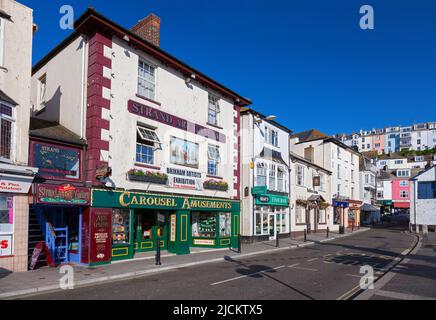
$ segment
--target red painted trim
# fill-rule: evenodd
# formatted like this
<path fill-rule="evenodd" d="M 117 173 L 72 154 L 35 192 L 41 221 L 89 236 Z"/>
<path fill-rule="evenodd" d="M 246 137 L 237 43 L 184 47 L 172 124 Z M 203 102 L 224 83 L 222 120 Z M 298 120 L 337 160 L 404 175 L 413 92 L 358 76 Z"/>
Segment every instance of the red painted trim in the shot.
<path fill-rule="evenodd" d="M 12 258 L 16 256 L 14 255 L 11 255 L 7 256 L 0 256 L 0 259 Z"/>
<path fill-rule="evenodd" d="M 109 151 L 109 142 L 101 139 L 101 134 L 103 129 L 110 130 L 110 121 L 102 118 L 102 108 L 110 110 L 111 104 L 110 100 L 103 98 L 103 87 L 111 89 L 111 80 L 103 76 L 103 67 L 112 68 L 112 60 L 104 56 L 104 45 L 112 49 L 112 37 L 97 33 L 93 34 L 89 42 L 88 65 L 88 81 L 87 104 L 87 115 L 86 136 L 88 140 L 88 148 L 86 158 L 86 176 L 88 181 L 92 181 L 93 185 L 100 185 L 95 176 L 95 170 L 101 165 L 108 163 L 101 160 L 101 151 Z"/>

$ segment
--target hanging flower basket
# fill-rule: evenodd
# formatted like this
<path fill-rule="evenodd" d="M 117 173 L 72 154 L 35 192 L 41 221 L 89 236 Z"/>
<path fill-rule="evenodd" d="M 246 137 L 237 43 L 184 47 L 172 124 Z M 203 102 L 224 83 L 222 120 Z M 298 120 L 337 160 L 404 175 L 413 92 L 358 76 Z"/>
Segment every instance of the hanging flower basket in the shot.
<path fill-rule="evenodd" d="M 208 180 L 203 183 L 204 190 L 205 189 L 223 191 L 227 191 L 228 189 L 228 183 L 223 181 L 212 180 Z"/>
<path fill-rule="evenodd" d="M 324 210 L 330 207 L 330 204 L 326 202 L 322 202 L 319 204 L 319 208 L 323 210 Z"/>
<path fill-rule="evenodd" d="M 301 199 L 297 199 L 296 202 L 297 205 L 300 206 L 306 207 L 308 205 L 308 201 L 306 200 Z"/>
<path fill-rule="evenodd" d="M 132 169 L 128 171 L 128 179 L 131 181 L 135 181 L 149 183 L 166 185 L 168 181 L 168 177 L 166 174 L 157 172 L 145 171 L 140 170 L 136 169 Z"/>

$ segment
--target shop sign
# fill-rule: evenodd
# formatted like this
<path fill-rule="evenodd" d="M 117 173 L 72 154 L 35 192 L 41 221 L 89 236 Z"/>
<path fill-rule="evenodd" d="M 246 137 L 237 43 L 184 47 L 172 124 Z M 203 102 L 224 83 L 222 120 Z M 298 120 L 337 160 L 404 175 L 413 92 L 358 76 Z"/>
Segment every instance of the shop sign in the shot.
<path fill-rule="evenodd" d="M 288 207 L 289 205 L 289 199 L 287 196 L 283 196 L 270 194 L 261 194 L 256 196 L 256 200 L 255 201 L 256 205 L 262 205 L 279 206 L 283 206 Z"/>
<path fill-rule="evenodd" d="M 186 189 L 197 190 L 202 190 L 202 173 L 188 170 L 171 168 L 166 168 L 166 172 L 169 178 L 168 181 L 168 186 L 174 188 Z"/>
<path fill-rule="evenodd" d="M 112 243 L 111 239 L 112 227 L 112 209 L 99 209 L 91 208 L 90 227 L 90 262 L 93 263 L 107 262 L 111 260 Z"/>
<path fill-rule="evenodd" d="M 214 240 L 202 239 L 194 239 L 193 242 L 194 245 L 206 245 L 211 246 L 215 245 L 215 241 Z"/>
<path fill-rule="evenodd" d="M 319 187 L 321 184 L 321 180 L 320 176 L 314 176 L 313 179 L 313 186 L 315 187 Z"/>
<path fill-rule="evenodd" d="M 15 193 L 22 193 L 26 194 L 28 193 L 32 183 L 33 178 L 29 178 L 29 179 L 18 177 L 4 176 L 0 176 L 0 192 Z"/>
<path fill-rule="evenodd" d="M 252 195 L 256 195 L 265 194 L 267 193 L 267 186 L 256 186 L 252 188 Z"/>
<path fill-rule="evenodd" d="M 31 141 L 31 165 L 39 168 L 40 175 L 48 179 L 72 179 L 76 180 L 80 179 L 81 150 L 77 148 L 71 148 L 45 143 L 35 142 Z"/>
<path fill-rule="evenodd" d="M 240 209 L 240 205 L 239 201 L 223 200 L 217 200 L 200 198 L 177 196 L 166 196 L 132 192 L 97 190 L 93 190 L 92 203 L 92 207 L 109 208 L 125 208 L 175 210 L 190 210 L 213 211 L 237 211 Z"/>
<path fill-rule="evenodd" d="M 172 214 L 170 220 L 170 240 L 171 242 L 175 242 L 176 240 L 176 215 L 174 214 Z"/>
<path fill-rule="evenodd" d="M 80 187 L 76 187 L 68 184 L 59 186 L 52 185 L 38 184 L 36 191 L 36 203 L 57 204 L 80 205 L 90 205 L 91 196 L 91 192 L 89 188 Z"/>
<path fill-rule="evenodd" d="M 128 100 L 128 111 L 133 114 L 147 118 L 164 124 L 170 126 L 177 128 L 181 130 L 189 132 L 217 141 L 224 143 L 226 142 L 226 136 L 219 132 L 191 122 L 165 112 L 139 103 L 131 100 Z"/>
<path fill-rule="evenodd" d="M 12 235 L 0 235 L 0 256 L 11 256 L 12 254 Z"/>
<path fill-rule="evenodd" d="M 332 203 L 333 207 L 347 208 L 349 207 L 349 203 L 348 202 L 344 202 L 338 201 L 333 199 Z"/>

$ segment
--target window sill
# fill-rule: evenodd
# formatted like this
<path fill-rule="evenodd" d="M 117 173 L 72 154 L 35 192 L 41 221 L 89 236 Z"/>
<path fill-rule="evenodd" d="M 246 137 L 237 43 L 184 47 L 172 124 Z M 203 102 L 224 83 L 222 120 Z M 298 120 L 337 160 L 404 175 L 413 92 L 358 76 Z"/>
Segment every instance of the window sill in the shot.
<path fill-rule="evenodd" d="M 222 129 L 224 128 L 215 124 L 213 124 L 209 122 L 206 123 L 206 124 L 215 128 L 223 130 Z"/>
<path fill-rule="evenodd" d="M 223 177 L 212 175 L 207 174 L 206 177 L 211 178 L 222 180 L 223 180 Z"/>
<path fill-rule="evenodd" d="M 14 255 L 10 255 L 6 256 L 0 256 L 0 259 L 12 258 L 16 256 Z"/>
<path fill-rule="evenodd" d="M 161 106 L 161 103 L 154 100 L 146 97 L 139 94 L 135 94 L 137 95 L 135 96 L 139 98 L 155 104 L 159 106 Z"/>
<path fill-rule="evenodd" d="M 157 166 L 145 164 L 139 163 L 135 163 L 134 166 L 136 166 L 144 168 L 152 169 L 156 170 L 160 170 L 162 168 L 159 166 Z"/>

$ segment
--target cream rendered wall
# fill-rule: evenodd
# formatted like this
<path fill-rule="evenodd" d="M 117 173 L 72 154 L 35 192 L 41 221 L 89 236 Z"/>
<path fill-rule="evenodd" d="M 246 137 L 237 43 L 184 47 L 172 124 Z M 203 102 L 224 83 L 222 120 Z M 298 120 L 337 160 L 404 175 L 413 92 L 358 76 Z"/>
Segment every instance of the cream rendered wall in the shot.
<path fill-rule="evenodd" d="M 130 189 L 145 190 L 161 192 L 186 193 L 186 191 L 162 186 L 128 181 L 126 177 L 127 171 L 133 168 L 144 169 L 140 167 L 135 167 L 136 147 L 136 124 L 140 123 L 154 127 L 162 143 L 162 149 L 155 152 L 155 166 L 166 167 L 177 168 L 201 172 L 204 179 L 207 172 L 207 153 L 208 143 L 219 146 L 222 160 L 219 169 L 219 174 L 229 185 L 228 192 L 204 190 L 193 190 L 188 193 L 195 195 L 203 195 L 230 198 L 236 194 L 233 189 L 234 147 L 234 131 L 233 121 L 234 117 L 233 104 L 213 91 L 212 93 L 220 97 L 220 107 L 219 124 L 222 129 L 207 125 L 208 97 L 208 91 L 196 82 L 192 80 L 192 89 L 186 85 L 184 77 L 176 71 L 168 68 L 159 61 L 144 53 L 131 48 L 121 39 L 113 38 L 112 55 L 112 71 L 113 75 L 111 91 L 111 109 L 108 118 L 110 122 L 109 153 L 106 160 L 113 169 L 112 179 L 116 187 Z M 127 109 L 129 99 L 137 102 L 163 111 L 220 132 L 226 135 L 226 143 L 222 143 L 171 127 L 149 119 L 129 113 Z M 198 170 L 170 163 L 170 136 L 175 136 L 199 144 L 199 156 L 200 166 Z M 156 67 L 156 99 L 161 105 L 136 97 L 137 91 L 138 60 L 139 56 Z"/>
<path fill-rule="evenodd" d="M 30 88 L 32 56 L 33 24 L 33 11 L 29 8 L 15 1 L 7 0 L 0 0 L 0 8 L 11 16 L 11 21 L 7 20 L 3 20 L 5 24 L 4 33 L 4 55 L 3 64 L 0 69 L 0 88 L 18 104 L 13 111 L 14 116 L 16 121 L 13 126 L 12 157 L 12 164 L 21 165 L 27 165 L 28 161 L 28 149 L 29 141 L 28 136 L 30 112 Z M 27 265 L 28 259 L 27 255 L 28 245 L 27 241 L 28 233 L 29 208 L 27 194 L 14 194 L 13 199 L 14 228 L 13 241 L 13 257 L 0 258 L 0 268 L 18 272 L 22 272 L 27 271 Z"/>
<path fill-rule="evenodd" d="M 79 36 L 70 44 L 55 56 L 32 76 L 32 90 L 31 99 L 33 114 L 38 111 L 39 103 L 39 79 L 46 73 L 46 99 L 47 105 L 45 111 L 37 115 L 38 118 L 57 122 L 83 138 L 86 136 L 85 131 L 86 108 L 85 104 L 86 90 L 88 45 L 85 36 Z"/>
<path fill-rule="evenodd" d="M 14 109 L 14 114 L 16 121 L 14 125 L 13 157 L 12 162 L 16 164 L 27 165 L 28 161 L 28 140 L 29 120 L 30 98 L 30 82 L 32 58 L 33 24 L 33 11 L 18 2 L 10 0 L 0 0 L 0 8 L 10 15 L 12 21 L 2 19 L 5 24 L 4 33 L 4 63 L 2 68 L 0 68 L 0 88 L 18 104 Z"/>
<path fill-rule="evenodd" d="M 326 173 L 303 162 L 290 160 L 290 166 L 291 174 L 290 172 L 291 192 L 290 200 L 291 208 L 291 220 L 290 224 L 291 228 L 291 232 L 303 232 L 307 225 L 296 225 L 296 200 L 298 199 L 307 200 L 310 196 L 316 194 L 307 190 L 310 189 L 317 191 L 325 200 L 327 202 L 331 204 L 331 175 Z M 320 230 L 328 228 L 333 231 L 338 230 L 338 226 L 333 225 L 333 210 L 331 206 L 326 209 L 326 225 L 319 225 Z M 324 185 L 325 187 L 323 191 L 318 187 L 313 187 L 312 177 L 321 173 L 324 175 Z M 296 170 L 297 165 L 304 167 L 304 186 L 297 185 Z M 311 222 L 313 223 L 314 215 L 313 209 L 310 213 Z"/>
<path fill-rule="evenodd" d="M 250 115 L 243 115 L 241 118 L 241 234 L 244 236 L 252 236 L 254 228 L 253 213 L 253 199 L 250 188 L 253 186 L 253 169 L 250 168 L 250 163 L 253 159 L 253 150 L 255 146 L 253 138 L 253 132 L 252 128 L 253 124 L 253 117 Z M 248 195 L 245 194 L 245 189 L 248 188 Z"/>

